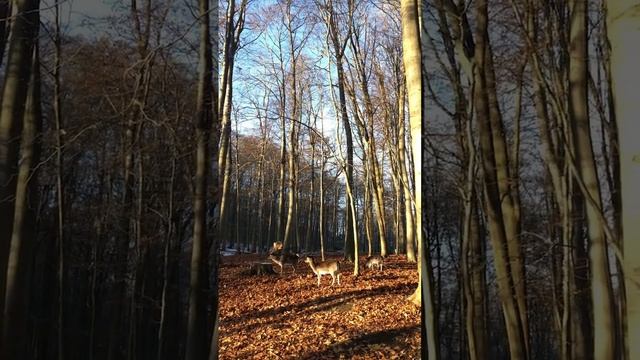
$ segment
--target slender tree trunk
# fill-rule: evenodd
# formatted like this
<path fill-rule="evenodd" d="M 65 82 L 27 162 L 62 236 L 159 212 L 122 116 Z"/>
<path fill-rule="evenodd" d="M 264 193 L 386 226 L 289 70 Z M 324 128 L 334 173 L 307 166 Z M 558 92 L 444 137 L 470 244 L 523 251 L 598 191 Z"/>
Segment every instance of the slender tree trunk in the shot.
<path fill-rule="evenodd" d="M 465 156 L 467 165 L 464 213 L 464 223 L 462 245 L 463 283 L 465 302 L 465 324 L 470 360 L 476 360 L 485 359 L 488 353 L 487 348 L 488 342 L 486 332 L 486 317 L 485 310 L 486 306 L 485 295 L 486 290 L 485 267 L 485 259 L 481 237 L 475 185 L 476 179 L 476 157 L 475 148 L 472 136 L 471 121 L 467 118 L 465 130 L 466 136 L 461 137 L 467 139 L 467 145 L 463 147 L 467 149 Z"/>
<path fill-rule="evenodd" d="M 635 137 L 637 126 L 637 116 L 640 112 L 640 106 L 635 89 L 640 79 L 637 69 L 638 60 L 637 39 L 640 34 L 640 1 L 636 0 L 606 0 L 608 36 L 611 46 L 611 82 L 613 93 L 613 100 L 619 132 L 619 143 L 622 210 L 622 244 L 624 251 L 624 273 L 626 296 L 627 347 L 626 359 L 640 358 L 640 342 L 636 340 L 640 337 L 640 241 L 638 237 L 640 233 L 640 198 L 637 186 L 640 182 L 640 168 L 639 164 L 640 144 Z"/>
<path fill-rule="evenodd" d="M 325 191 L 324 178 L 324 174 L 326 162 L 326 158 L 324 146 L 325 139 L 324 134 L 324 119 L 323 106 L 320 110 L 321 112 L 320 117 L 321 121 L 320 144 L 320 178 L 319 191 L 320 195 L 319 218 L 319 236 L 321 256 L 322 261 L 325 261 L 325 203 L 324 199 Z"/>
<path fill-rule="evenodd" d="M 18 169 L 18 159 L 28 87 L 31 73 L 31 60 L 33 56 L 33 49 L 39 23 L 39 0 L 21 0 L 14 2 L 16 8 L 16 16 L 11 29 L 12 34 L 4 80 L 0 112 L 0 230 L 0 274 L 0 309 L 5 309 L 6 274 L 13 230 L 16 188 Z M 4 324 L 4 311 L 0 311 L 0 324 Z M 5 348 L 0 341 L 0 349 Z"/>
<path fill-rule="evenodd" d="M 422 135 L 423 105 L 422 69 L 419 14 L 419 6 L 417 0 L 401 0 L 402 39 L 403 59 L 406 77 L 410 124 L 412 143 L 412 151 L 414 164 L 421 164 L 422 154 Z M 422 220 L 422 175 L 421 166 L 414 166 L 414 183 L 415 189 L 414 196 L 416 216 L 417 241 L 421 260 L 418 265 L 420 277 L 420 282 L 414 294 L 410 299 L 417 305 L 424 303 L 423 318 L 427 334 L 427 347 L 429 359 L 439 360 L 439 348 L 437 320 L 435 315 L 433 285 L 431 266 L 428 255 L 429 251 L 427 242 L 423 241 Z"/>
<path fill-rule="evenodd" d="M 60 23 L 59 5 L 57 1 L 55 4 L 55 27 L 54 42 L 55 50 L 53 74 L 54 82 L 54 99 L 53 103 L 56 132 L 56 177 L 57 209 L 57 220 L 58 274 L 58 302 L 57 316 L 58 330 L 57 336 L 58 346 L 58 360 L 64 360 L 64 256 L 64 228 L 65 194 L 63 180 L 64 165 L 63 162 L 63 154 L 64 144 L 62 131 L 64 127 L 62 115 L 61 100 L 60 75 L 61 58 Z"/>
<path fill-rule="evenodd" d="M 365 67 L 365 61 L 362 57 L 359 41 L 355 35 L 352 35 L 351 42 L 356 64 L 358 80 L 364 100 L 364 113 L 365 119 L 358 116 L 358 111 L 354 112 L 354 116 L 363 143 L 365 162 L 369 180 L 366 182 L 371 185 L 371 189 L 367 187 L 368 194 L 373 206 L 380 244 L 380 251 L 382 256 L 386 256 L 386 229 L 384 205 L 384 200 L 382 176 L 380 172 L 375 145 L 375 135 L 373 131 L 373 124 L 375 115 L 369 92 L 369 86 L 366 68 Z M 357 108 L 358 104 L 355 93 L 352 88 L 350 95 L 354 108 Z M 371 217 L 367 216 L 365 221 L 371 221 Z M 368 128 L 365 120 L 370 126 L 372 128 Z"/>
<path fill-rule="evenodd" d="M 310 187 L 311 187 L 310 192 L 308 214 L 307 228 L 306 232 L 305 241 L 305 250 L 307 253 L 310 249 L 310 244 L 312 236 L 312 231 L 314 223 L 313 218 L 314 220 L 315 190 L 315 157 L 316 149 L 315 142 L 313 139 L 315 135 L 314 133 L 310 132 L 311 144 L 311 161 L 310 168 L 311 172 Z M 314 129 L 316 128 L 316 124 L 314 122 Z"/>
<path fill-rule="evenodd" d="M 220 180 L 222 190 L 222 194 L 220 208 L 220 214 L 219 233 L 226 234 L 230 233 L 227 228 L 229 224 L 228 217 L 229 219 L 228 209 L 230 205 L 230 200 L 229 196 L 230 188 L 231 166 L 231 147 L 230 143 L 231 131 L 231 117 L 232 95 L 232 84 L 228 83 L 227 87 L 222 114 L 222 118 L 220 146 L 220 150 L 218 160 L 221 169 L 223 169 L 223 175 Z M 226 71 L 232 74 L 232 69 Z"/>
<path fill-rule="evenodd" d="M 167 321 L 169 308 L 168 303 L 168 288 L 170 281 L 170 271 L 172 267 L 170 263 L 171 246 L 174 233 L 173 223 L 174 213 L 174 200 L 176 165 L 176 158 L 172 158 L 170 183 L 168 189 L 168 205 L 166 223 L 166 232 L 163 257 L 163 270 L 160 312 L 160 319 L 158 327 L 157 344 L 157 350 L 156 359 L 161 360 L 164 358 L 164 353 Z"/>
<path fill-rule="evenodd" d="M 258 174 L 259 187 L 258 202 L 258 212 L 256 221 L 257 225 L 258 236 L 257 241 L 259 249 L 260 248 L 259 252 L 262 252 L 264 245 L 264 232 L 265 228 L 264 223 L 264 201 L 265 179 L 265 149 L 267 140 L 266 135 L 266 130 L 263 130 L 266 124 L 262 124 L 262 118 L 260 127 L 263 134 L 261 141 L 261 145 Z"/>
<path fill-rule="evenodd" d="M 370 213 L 371 205 L 371 185 L 367 179 L 364 184 L 365 190 L 364 201 L 363 222 L 364 220 L 365 233 L 367 240 L 368 252 L 368 256 L 372 256 L 372 242 L 373 230 L 371 224 L 371 217 Z M 368 171 L 365 177 L 368 178 L 372 175 Z"/>
<path fill-rule="evenodd" d="M 354 260 L 353 258 L 354 267 L 353 276 L 358 278 L 359 274 L 359 250 L 358 235 L 357 231 L 353 231 L 353 250 Z M 352 187 L 350 186 L 348 181 L 346 182 L 347 188 L 347 192 L 348 202 L 347 206 L 351 209 L 352 214 L 356 215 L 355 206 L 355 198 Z M 357 229 L 356 216 L 351 217 L 353 229 Z M 349 219 L 346 216 L 345 219 Z"/>
<path fill-rule="evenodd" d="M 196 172 L 193 211 L 194 215 L 190 275 L 190 285 L 185 359 L 190 360 L 199 360 L 208 358 L 210 351 L 207 341 L 210 335 L 208 324 L 208 277 L 209 273 L 207 268 L 208 252 L 209 247 L 207 243 L 206 226 L 207 200 L 206 202 L 210 162 L 210 157 L 217 160 L 217 141 L 213 141 L 215 146 L 211 147 L 210 140 L 213 125 L 213 135 L 214 139 L 218 134 L 217 130 L 218 122 L 214 92 L 215 88 L 212 82 L 214 67 L 210 31 L 209 0 L 199 0 L 199 22 L 200 34 L 199 57 L 196 127 Z M 214 160 L 214 175 L 213 180 L 217 182 L 216 171 L 217 161 Z M 214 24 L 217 24 L 217 6 L 214 6 Z M 214 32 L 213 40 L 217 42 L 217 32 Z M 212 250 L 217 252 L 216 241 Z M 217 313 L 217 304 L 212 307 Z M 212 147 L 214 154 L 209 154 Z M 217 302 L 217 296 L 214 292 L 215 301 Z M 213 266 L 217 265 L 215 260 Z"/>
<path fill-rule="evenodd" d="M 285 201 L 284 194 L 285 196 L 286 182 L 287 150 L 285 115 L 284 116 L 285 106 L 282 99 L 281 102 L 281 136 L 282 142 L 280 154 L 280 175 L 277 208 L 278 209 L 276 219 L 276 240 L 281 242 L 284 229 L 283 222 L 284 217 Z"/>
<path fill-rule="evenodd" d="M 291 115 L 290 150 L 288 166 L 289 174 L 288 210 L 283 240 L 283 249 L 287 249 L 291 236 L 296 236 L 296 252 L 299 248 L 297 232 L 296 210 L 297 206 L 297 176 L 296 171 L 298 132 L 300 116 L 299 94 L 298 89 L 298 66 L 299 50 L 296 51 L 295 36 L 295 29 L 292 23 L 291 5 L 291 1 L 287 1 L 286 12 L 287 24 L 284 26 L 287 28 L 290 48 L 289 54 L 289 58 L 291 65 L 290 81 L 291 93 L 289 97 L 291 100 Z M 287 82 L 283 76 L 283 85 Z"/>
<path fill-rule="evenodd" d="M 484 193 L 490 236 L 492 242 L 498 287 L 498 293 L 502 304 L 509 345 L 511 359 L 526 359 L 526 340 L 522 322 L 518 308 L 517 297 L 507 245 L 508 239 L 506 232 L 496 170 L 496 163 L 491 118 L 490 101 L 488 95 L 487 73 L 485 69 L 488 49 L 487 10 L 487 0 L 481 0 L 476 3 L 477 13 L 477 41 L 475 49 L 474 102 L 479 130 L 484 187 Z"/>
<path fill-rule="evenodd" d="M 404 81 L 400 87 L 399 104 L 400 113 L 399 118 L 398 151 L 399 165 L 400 169 L 404 198 L 404 206 L 406 226 L 406 246 L 407 260 L 410 262 L 416 262 L 415 244 L 416 234 L 415 220 L 413 208 L 414 203 L 409 180 L 408 171 L 407 169 L 409 165 L 406 160 L 405 139 L 405 114 L 405 86 Z"/>
<path fill-rule="evenodd" d="M 593 356 L 598 359 L 611 359 L 616 358 L 616 341 L 615 337 L 616 329 L 612 288 L 609 270 L 609 263 L 603 225 L 600 220 L 601 201 L 598 178 L 595 165 L 590 130 L 588 110 L 588 74 L 587 49 L 588 45 L 587 34 L 587 0 L 571 0 L 570 5 L 570 44 L 569 81 L 570 86 L 569 109 L 572 130 L 575 140 L 574 147 L 576 164 L 580 173 L 573 175 L 581 178 L 585 185 L 588 193 L 582 194 L 585 198 L 589 243 L 589 258 L 591 265 L 591 287 L 593 307 L 594 349 Z"/>
<path fill-rule="evenodd" d="M 611 44 L 608 38 L 608 22 L 603 20 L 602 31 L 600 41 L 604 43 L 602 46 L 603 50 L 606 85 L 606 95 L 609 119 L 607 128 L 609 148 L 609 155 L 611 170 L 611 175 L 608 177 L 611 181 L 610 187 L 613 212 L 613 228 L 616 238 L 616 244 L 624 252 L 624 245 L 622 242 L 622 208 L 621 185 L 620 151 L 618 122 L 617 119 L 612 80 L 611 59 Z M 618 307 L 619 327 L 620 354 L 623 359 L 629 359 L 628 329 L 626 313 L 627 302 L 626 291 L 626 283 L 622 281 L 619 285 L 619 293 L 615 300 Z M 624 274 L 624 264 L 620 262 L 616 262 L 617 272 Z M 601 8 L 604 14 L 608 16 L 606 1 L 604 0 Z"/>
<path fill-rule="evenodd" d="M 3 332 L 6 346 L 6 352 L 5 356 L 9 359 L 21 359 L 27 357 L 27 328 L 29 303 L 30 273 L 32 263 L 36 232 L 35 209 L 39 198 L 36 185 L 37 178 L 36 174 L 41 146 L 42 120 L 40 89 L 40 68 L 38 47 L 36 43 L 33 53 L 32 68 L 28 94 L 25 106 L 24 123 L 21 144 L 21 161 L 18 174 L 15 203 L 15 213 L 6 279 L 6 301 L 4 312 Z"/>
<path fill-rule="evenodd" d="M 240 217 L 240 201 L 241 203 L 240 194 L 240 175 L 239 152 L 239 137 L 237 129 L 237 118 L 236 121 L 236 131 L 235 138 L 236 142 L 235 161 L 235 214 L 234 229 L 236 249 L 245 249 L 241 246 L 240 237 L 239 225 Z M 248 246 L 246 237 L 244 240 L 244 245 Z M 231 151 L 231 149 L 228 150 Z"/>
<path fill-rule="evenodd" d="M 357 217 L 355 211 L 355 195 L 352 180 L 353 171 L 352 162 L 353 149 L 351 129 L 347 117 L 343 110 L 346 110 L 346 99 L 343 91 L 339 91 L 340 97 L 339 102 L 337 102 L 333 92 L 330 93 L 332 98 L 335 110 L 341 112 L 347 143 L 347 158 L 345 161 L 341 146 L 339 133 L 335 132 L 341 161 L 342 171 L 344 171 L 346 179 L 346 205 L 344 221 L 345 222 L 344 245 L 343 259 L 354 262 L 354 276 L 358 276 L 359 272 L 358 244 Z M 338 88 L 344 90 L 345 83 L 342 67 L 342 56 L 346 42 L 341 46 L 335 25 L 332 20 L 329 20 L 329 35 L 336 51 L 336 64 L 338 71 Z M 335 183 L 334 216 L 334 241 L 339 233 L 338 228 L 337 209 L 339 206 L 339 200 L 340 192 L 338 179 L 336 178 Z M 333 89 L 333 80 L 329 75 L 330 85 Z M 330 12 L 333 13 L 332 5 L 330 5 Z"/>
<path fill-rule="evenodd" d="M 524 261 L 520 238 L 520 210 L 517 181 L 517 174 L 510 171 L 511 166 L 509 156 L 502 117 L 498 102 L 492 51 L 490 41 L 487 41 L 485 52 L 486 91 L 489 104 L 489 118 L 491 122 L 491 132 L 496 173 L 505 232 L 507 239 L 507 250 L 510 263 L 510 268 L 523 335 L 525 350 L 525 356 L 529 358 L 529 340 L 528 319 L 526 299 L 526 280 L 524 268 Z"/>
<path fill-rule="evenodd" d="M 218 226 L 220 230 L 219 233 L 224 233 L 229 247 L 234 247 L 233 237 L 231 236 L 229 231 L 224 231 L 221 229 L 227 229 L 229 222 L 229 214 L 226 209 L 230 206 L 229 192 L 231 181 L 231 151 L 227 148 L 226 155 L 226 159 L 224 169 L 221 165 L 222 172 L 221 183 L 222 193 L 220 203 L 219 218 L 219 222 Z M 237 243 L 235 245 L 237 249 Z"/>

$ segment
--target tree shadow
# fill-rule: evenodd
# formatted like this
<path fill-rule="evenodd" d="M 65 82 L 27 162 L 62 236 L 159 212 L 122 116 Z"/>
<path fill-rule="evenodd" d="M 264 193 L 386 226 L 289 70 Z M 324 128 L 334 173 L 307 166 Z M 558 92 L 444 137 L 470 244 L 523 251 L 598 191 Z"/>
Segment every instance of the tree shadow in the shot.
<path fill-rule="evenodd" d="M 285 322 L 287 318 L 300 316 L 302 314 L 308 314 L 328 310 L 354 300 L 385 294 L 392 292 L 406 291 L 410 291 L 411 287 L 410 284 L 400 284 L 393 286 L 384 286 L 372 289 L 347 291 L 312 299 L 301 303 L 297 303 L 272 309 L 265 310 L 238 315 L 224 320 L 224 322 L 239 330 L 240 329 L 251 330 L 277 322 Z M 274 318 L 266 322 L 262 322 L 252 323 L 242 326 L 242 323 L 261 318 L 270 318 Z M 238 328 L 232 325 L 240 325 Z"/>
<path fill-rule="evenodd" d="M 414 332 L 420 331 L 420 325 L 410 326 L 367 333 L 362 333 L 355 337 L 332 345 L 324 349 L 308 353 L 298 359 L 303 360 L 312 360 L 321 359 L 340 358 L 343 354 L 347 358 L 368 353 L 367 349 L 367 345 L 391 345 L 400 337 L 407 336 Z"/>
<path fill-rule="evenodd" d="M 368 272 L 361 275 L 367 279 L 379 281 L 380 280 L 393 280 L 401 278 L 401 276 L 393 274 L 391 274 L 387 272 L 374 272 L 368 273 Z"/>

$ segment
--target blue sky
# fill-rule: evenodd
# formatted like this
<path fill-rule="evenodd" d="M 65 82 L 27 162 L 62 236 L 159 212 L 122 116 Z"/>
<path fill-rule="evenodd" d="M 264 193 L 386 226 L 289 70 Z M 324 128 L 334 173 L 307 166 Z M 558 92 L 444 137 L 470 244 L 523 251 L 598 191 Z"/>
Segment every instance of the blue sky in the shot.
<path fill-rule="evenodd" d="M 239 132 L 247 134 L 257 134 L 258 122 L 255 116 L 255 110 L 251 108 L 250 98 L 259 99 L 263 90 L 246 81 L 247 76 L 262 71 L 266 63 L 270 62 L 266 48 L 276 45 L 262 33 L 259 39 L 243 49 L 239 51 L 236 62 L 234 86 L 234 106 L 242 110 L 238 111 L 239 119 Z M 128 1 L 116 0 L 60 0 L 61 8 L 62 25 L 66 33 L 72 35 L 82 35 L 88 38 L 99 36 L 107 31 L 108 27 L 104 27 L 102 31 L 94 26 L 87 26 L 85 22 L 91 22 L 121 11 L 116 5 L 128 5 Z M 322 106 L 325 136 L 332 142 L 336 141 L 335 132 L 337 123 L 330 95 L 326 92 L 328 85 L 327 72 L 322 80 L 325 86 L 325 94 L 321 104 L 315 96 L 314 107 Z M 323 44 L 324 25 L 318 24 L 314 31 L 319 37 L 314 39 L 310 39 L 304 51 L 307 56 L 317 61 L 316 66 L 327 69 L 328 59 L 324 53 Z M 274 2 L 271 0 L 256 0 L 249 5 L 249 16 L 254 16 L 261 20 L 264 16 L 263 7 Z M 55 0 L 43 0 L 41 7 L 43 20 L 47 22 L 52 20 L 54 15 L 53 6 Z M 243 34 L 244 39 L 255 38 L 256 33 L 247 28 Z M 181 0 L 175 0 L 174 5 L 179 6 L 185 6 Z M 317 123 L 318 131 L 323 120 L 319 118 Z M 188 62 L 196 62 L 197 58 L 184 60 Z M 272 134 L 279 137 L 279 130 Z M 193 28 L 194 36 L 198 28 Z M 332 80 L 336 81 L 335 73 Z M 225 9 L 220 9 L 223 14 Z"/>

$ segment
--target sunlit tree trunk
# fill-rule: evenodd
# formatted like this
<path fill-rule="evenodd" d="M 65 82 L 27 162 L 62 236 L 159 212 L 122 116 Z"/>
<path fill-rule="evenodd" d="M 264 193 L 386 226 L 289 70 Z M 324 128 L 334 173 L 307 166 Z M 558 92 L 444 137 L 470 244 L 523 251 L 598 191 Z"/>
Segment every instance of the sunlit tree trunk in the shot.
<path fill-rule="evenodd" d="M 240 240 L 240 228 L 239 224 L 240 220 L 240 205 L 241 201 L 240 196 L 240 181 L 239 146 L 239 135 L 237 129 L 237 118 L 236 120 L 235 143 L 236 145 L 234 154 L 235 156 L 235 198 L 235 211 L 234 232 L 235 245 L 236 249 L 242 249 L 242 252 L 248 245 L 247 240 L 245 237 L 243 246 L 241 245 Z M 223 195 L 224 198 L 224 192 Z"/>
<path fill-rule="evenodd" d="M 616 357 L 616 341 L 615 337 L 616 329 L 613 297 L 606 240 L 600 216 L 602 205 L 598 178 L 595 165 L 590 129 L 588 102 L 588 88 L 587 84 L 588 72 L 587 49 L 588 45 L 587 34 L 587 0 L 571 0 L 570 5 L 570 37 L 569 88 L 570 92 L 569 101 L 569 114 L 571 121 L 571 129 L 574 136 L 574 155 L 579 174 L 575 174 L 584 184 L 588 193 L 584 193 L 587 219 L 587 226 L 589 241 L 589 258 L 591 265 L 591 291 L 593 306 L 594 350 L 594 359 L 612 359 Z"/>
<path fill-rule="evenodd" d="M 264 232 L 265 228 L 264 223 L 264 209 L 265 205 L 264 203 L 265 181 L 265 149 L 267 141 L 266 131 L 266 125 L 263 118 L 259 116 L 260 124 L 260 130 L 262 134 L 261 141 L 261 147 L 259 160 L 258 179 L 259 183 L 258 206 L 258 215 L 257 222 L 258 230 L 257 241 L 260 254 L 263 250 L 264 244 Z"/>
<path fill-rule="evenodd" d="M 15 203 L 15 213 L 7 273 L 6 298 L 3 327 L 7 359 L 21 359 L 27 357 L 27 317 L 29 313 L 29 296 L 30 273 L 34 250 L 36 229 L 35 214 L 38 201 L 38 194 L 36 184 L 37 178 L 36 174 L 41 146 L 42 118 L 40 90 L 40 68 L 38 47 L 36 43 L 33 55 L 31 77 L 25 111 L 20 153 L 21 159 L 18 176 Z"/>
<path fill-rule="evenodd" d="M 282 74 L 283 78 L 282 81 L 280 99 L 280 107 L 281 141 L 280 158 L 279 163 L 280 167 L 279 182 L 279 187 L 277 204 L 276 225 L 276 241 L 283 241 L 284 227 L 285 197 L 286 183 L 287 153 L 286 118 L 286 91 L 284 88 L 284 74 Z"/>
<path fill-rule="evenodd" d="M 637 187 L 640 182 L 640 143 L 637 138 L 637 116 L 640 112 L 640 103 L 638 99 L 637 86 L 640 81 L 640 73 L 636 70 L 639 62 L 637 40 L 640 35 L 640 0 L 606 0 L 608 35 L 611 46 L 611 75 L 614 103 L 619 132 L 622 206 L 622 243 L 624 251 L 624 269 L 626 293 L 626 311 L 628 354 L 626 358 L 631 359 L 640 358 L 640 321 L 640 220 L 640 192 Z"/>
<path fill-rule="evenodd" d="M 16 7 L 16 15 L 11 29 L 12 33 L 4 79 L 0 112 L 0 309 L 5 309 L 6 274 L 13 230 L 16 188 L 18 169 L 18 160 L 25 108 L 25 102 L 27 97 L 34 43 L 39 25 L 39 0 L 22 0 L 13 2 Z M 4 324 L 4 311 L 0 311 L 0 324 Z M 0 342 L 0 349 L 5 348 Z"/>
<path fill-rule="evenodd" d="M 220 179 L 222 190 L 222 195 L 220 211 L 220 221 L 218 225 L 218 234 L 226 234 L 225 227 L 229 225 L 226 221 L 228 216 L 227 212 L 229 200 L 229 180 L 230 172 L 227 172 L 227 164 L 230 159 L 231 114 L 233 101 L 233 86 L 235 58 L 239 47 L 240 40 L 240 36 L 244 29 L 247 4 L 247 0 L 242 0 L 236 10 L 236 0 L 229 0 L 227 6 L 225 18 L 225 29 L 223 51 L 222 55 L 223 61 L 221 83 L 220 90 L 218 96 L 218 112 L 221 116 L 222 121 L 218 162 L 224 171 L 223 175 Z"/>
<path fill-rule="evenodd" d="M 339 105 L 340 120 L 345 134 L 346 144 L 346 180 L 351 188 L 353 186 L 353 140 L 351 126 L 348 115 L 346 99 L 344 61 L 345 48 L 348 43 L 348 36 L 341 36 L 338 26 L 339 20 L 332 0 L 328 0 L 324 5 L 324 14 L 323 19 L 327 28 L 328 38 L 328 43 L 332 48 L 336 68 Z M 349 260 L 354 260 L 353 237 L 357 229 L 352 227 L 356 213 L 352 213 L 351 206 L 346 206 L 345 234 L 344 239 L 345 258 Z M 349 15 L 351 14 L 352 9 L 350 4 Z"/>
<path fill-rule="evenodd" d="M 400 86 L 399 101 L 399 109 L 398 155 L 401 178 L 404 198 L 404 207 L 406 226 L 405 235 L 406 233 L 406 248 L 407 260 L 410 262 L 416 262 L 415 244 L 416 238 L 416 233 L 415 218 L 413 208 L 414 203 L 412 194 L 408 171 L 408 165 L 405 154 L 406 154 L 405 141 L 406 136 L 405 125 L 405 99 L 406 87 L 403 80 Z"/>
<path fill-rule="evenodd" d="M 360 116 L 358 110 L 354 111 L 354 117 L 363 146 L 365 167 L 368 179 L 367 181 L 371 186 L 369 195 L 373 206 L 378 233 L 377 234 L 380 240 L 380 251 L 382 256 L 386 256 L 386 226 L 384 206 L 384 194 L 383 181 L 377 156 L 375 144 L 375 134 L 373 131 L 373 126 L 375 115 L 371 98 L 369 91 L 369 84 L 365 58 L 367 49 L 361 48 L 360 39 L 357 31 L 354 31 L 350 38 L 350 42 L 355 64 L 356 74 L 353 82 L 359 84 L 364 104 L 364 113 Z M 359 102 L 356 97 L 354 84 L 348 91 L 352 101 L 354 109 L 357 109 Z M 372 218 L 367 215 L 367 218 L 370 222 Z"/>
<path fill-rule="evenodd" d="M 428 255 L 428 244 L 423 240 L 422 221 L 422 141 L 423 99 L 422 76 L 422 55 L 420 37 L 419 8 L 417 0 L 401 0 L 402 42 L 404 64 L 408 98 L 411 135 L 412 141 L 411 145 L 414 163 L 414 183 L 415 189 L 414 196 L 416 216 L 417 241 L 421 259 L 418 264 L 420 276 L 419 286 L 410 298 L 413 303 L 419 306 L 424 302 L 423 315 L 427 333 L 427 343 L 429 359 L 439 359 L 439 349 L 437 321 L 435 311 L 432 274 L 430 261 Z"/>
<path fill-rule="evenodd" d="M 608 39 L 608 22 L 603 20 L 598 45 L 603 63 L 606 88 L 604 95 L 607 109 L 608 121 L 605 126 L 606 118 L 602 119 L 603 128 L 602 135 L 602 144 L 605 163 L 611 170 L 607 172 L 607 179 L 611 196 L 611 202 L 613 209 L 613 231 L 615 238 L 615 244 L 623 250 L 622 237 L 622 207 L 621 188 L 619 132 L 615 109 L 611 70 L 611 45 Z M 617 308 L 618 330 L 618 336 L 620 355 L 624 358 L 628 358 L 628 347 L 626 314 L 626 291 L 625 282 L 621 282 L 618 286 L 619 290 L 615 299 Z M 615 261 L 616 273 L 624 273 L 624 264 L 620 261 Z M 607 15 L 606 2 L 603 1 L 600 8 L 603 14 Z M 604 149 L 608 139 L 608 152 Z"/>
<path fill-rule="evenodd" d="M 296 52 L 295 35 L 295 28 L 292 22 L 291 1 L 287 0 L 287 12 L 286 16 L 287 22 L 285 26 L 287 27 L 290 47 L 289 58 L 291 65 L 290 84 L 291 92 L 289 97 L 291 100 L 291 113 L 290 117 L 291 121 L 290 140 L 290 150 L 288 160 L 288 179 L 289 185 L 288 194 L 288 207 L 285 227 L 283 237 L 283 248 L 286 250 L 292 236 L 297 236 L 293 233 L 297 231 L 296 211 L 297 197 L 297 181 L 296 166 L 297 154 L 296 156 L 300 111 L 299 113 L 298 75 L 297 73 L 299 52 Z M 283 83 L 287 83 L 283 77 Z"/>
<path fill-rule="evenodd" d="M 319 220 L 319 236 L 321 256 L 322 261 L 325 261 L 325 214 L 325 205 L 324 201 L 325 197 L 324 175 L 326 160 L 324 145 L 325 140 L 324 135 L 324 117 L 321 112 L 321 129 L 320 136 L 321 134 L 320 145 L 320 172 L 319 195 L 320 199 Z"/>
<path fill-rule="evenodd" d="M 501 301 L 509 345 L 511 359 L 526 359 L 526 340 L 522 320 L 520 316 L 509 254 L 507 250 L 508 241 L 501 203 L 500 191 L 496 169 L 496 163 L 491 116 L 491 106 L 488 94 L 491 90 L 488 86 L 486 66 L 491 66 L 487 62 L 489 44 L 487 25 L 488 21 L 487 0 L 481 0 L 476 3 L 477 15 L 477 31 L 476 36 L 474 80 L 474 104 L 478 121 L 484 188 L 484 193 L 489 231 L 493 249 L 498 287 L 498 293 Z"/>

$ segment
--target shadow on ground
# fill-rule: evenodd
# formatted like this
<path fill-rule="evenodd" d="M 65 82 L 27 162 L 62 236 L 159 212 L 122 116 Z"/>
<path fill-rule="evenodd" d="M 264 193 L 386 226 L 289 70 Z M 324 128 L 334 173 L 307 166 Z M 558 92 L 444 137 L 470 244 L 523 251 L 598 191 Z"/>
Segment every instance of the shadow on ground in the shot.
<path fill-rule="evenodd" d="M 315 312 L 326 311 L 349 303 L 355 300 L 370 297 L 391 293 L 396 293 L 409 290 L 411 285 L 402 285 L 380 287 L 368 290 L 358 290 L 338 293 L 327 296 L 317 298 L 307 301 L 271 309 L 248 313 L 226 319 L 224 322 L 230 324 L 232 328 L 239 329 L 250 330 L 277 322 L 286 322 L 287 318 Z M 263 318 L 272 318 L 271 320 L 264 322 L 255 321 Z M 249 324 L 242 326 L 248 322 Z"/>
<path fill-rule="evenodd" d="M 397 344 L 398 338 L 404 337 L 414 332 L 420 331 L 420 326 L 416 326 L 404 327 L 388 330 L 360 334 L 353 338 L 332 345 L 322 350 L 308 353 L 299 358 L 302 360 L 313 360 L 339 358 L 350 358 L 356 355 L 370 354 L 370 345 L 387 346 Z"/>

